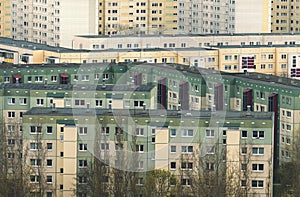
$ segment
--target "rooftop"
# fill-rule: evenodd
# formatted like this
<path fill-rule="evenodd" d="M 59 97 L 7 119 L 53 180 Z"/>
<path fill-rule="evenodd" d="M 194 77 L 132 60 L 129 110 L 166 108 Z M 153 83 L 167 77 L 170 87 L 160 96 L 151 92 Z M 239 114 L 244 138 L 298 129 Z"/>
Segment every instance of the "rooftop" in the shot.
<path fill-rule="evenodd" d="M 133 88 L 127 85 L 104 85 L 106 86 L 98 85 L 55 85 L 35 84 L 1 84 L 0 87 L 2 89 L 18 89 L 39 90 L 54 90 L 58 91 L 62 90 L 77 91 L 96 91 L 94 90 L 101 91 L 132 91 L 133 89 Z M 155 86 L 151 84 L 146 84 L 148 85 L 137 86 L 133 87 L 135 92 L 148 92 L 152 90 Z"/>
<path fill-rule="evenodd" d="M 95 114 L 98 116 L 104 115 L 107 116 L 117 116 L 115 115 L 122 116 L 134 117 L 149 118 L 147 117 L 156 118 L 193 118 L 206 119 L 210 118 L 215 119 L 225 117 L 225 119 L 243 119 L 247 118 L 247 120 L 256 119 L 261 119 L 272 120 L 273 116 L 273 112 L 234 112 L 232 111 L 224 113 L 220 112 L 200 111 L 183 111 L 167 110 L 169 111 L 163 110 L 153 110 L 131 109 L 132 110 L 126 109 L 104 109 L 70 108 L 47 108 L 35 107 L 37 108 L 32 108 L 23 115 L 53 116 L 74 116 L 72 115 L 81 116 L 94 116 Z"/>
<path fill-rule="evenodd" d="M 229 34 L 172 34 L 154 35 L 156 34 L 150 35 L 78 35 L 75 37 L 92 38 L 103 38 L 128 37 L 137 37 L 141 38 L 146 37 L 209 37 L 214 36 L 218 37 L 225 36 L 284 36 L 282 35 L 289 36 L 295 36 L 293 35 L 299 36 L 300 34 L 300 33 L 231 33 Z"/>

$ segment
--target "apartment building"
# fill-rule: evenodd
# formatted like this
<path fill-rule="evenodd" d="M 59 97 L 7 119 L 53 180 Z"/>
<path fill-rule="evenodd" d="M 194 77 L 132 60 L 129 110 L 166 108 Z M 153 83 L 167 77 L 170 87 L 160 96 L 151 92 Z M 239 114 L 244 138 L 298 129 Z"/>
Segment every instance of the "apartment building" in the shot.
<path fill-rule="evenodd" d="M 153 169 L 162 169 L 172 172 L 178 180 L 180 190 L 184 191 L 186 195 L 193 193 L 191 182 L 201 169 L 212 174 L 216 171 L 226 176 L 218 178 L 231 183 L 227 188 L 239 188 L 248 190 L 248 194 L 254 194 L 264 196 L 271 196 L 273 175 L 272 170 L 272 133 L 273 117 L 272 113 L 258 113 L 250 112 L 243 114 L 236 112 L 229 112 L 223 120 L 225 122 L 218 122 L 223 118 L 217 116 L 212 120 L 209 112 L 198 112 L 186 111 L 191 115 L 186 116 L 175 111 L 167 111 L 166 116 L 162 118 L 160 110 L 150 111 L 119 110 L 115 111 L 105 110 L 96 110 L 94 115 L 91 111 L 59 108 L 33 108 L 23 115 L 23 132 L 24 147 L 30 147 L 27 161 L 41 159 L 37 153 L 45 149 L 46 153 L 43 157 L 46 167 L 42 174 L 35 173 L 42 166 L 38 165 L 32 165 L 34 170 L 30 177 L 42 176 L 47 177 L 42 184 L 47 184 L 46 193 L 50 196 L 66 196 L 72 193 L 89 196 L 91 191 L 85 189 L 90 187 L 87 175 L 89 166 L 98 159 L 106 163 L 106 168 L 116 167 L 122 170 L 128 170 L 132 161 L 135 165 L 138 177 L 134 187 L 142 187 L 145 182 L 145 171 Z M 104 184 L 113 186 L 116 182 L 114 176 L 118 176 L 111 169 L 100 175 L 104 177 Z M 106 190 L 107 195 L 116 196 L 113 190 Z M 232 177 L 231 169 L 241 176 Z M 120 152 L 124 153 L 122 159 L 116 155 Z M 217 184 L 215 180 L 206 184 L 213 185 Z M 192 155 L 201 155 L 201 161 Z M 249 172 L 246 176 L 242 175 L 244 170 Z M 37 179 L 32 179 L 31 184 L 35 183 Z M 205 166 L 198 166 L 203 161 Z M 223 194 L 229 192 L 224 189 Z M 258 131 L 260 137 L 256 137 Z M 39 143 L 40 147 L 34 146 Z M 101 145 L 98 150 L 97 145 Z M 118 138 L 122 138 L 121 142 Z"/>
<path fill-rule="evenodd" d="M 299 24 L 300 5 L 299 1 L 288 0 L 284 0 L 278 1 L 280 0 L 276 1 L 272 1 L 272 9 L 271 32 L 283 32 L 281 33 L 290 32 L 295 32 L 295 33 L 300 31 Z"/>
<path fill-rule="evenodd" d="M 229 129 L 222 129 L 227 131 L 227 136 L 231 135 L 232 139 L 226 141 L 227 145 L 232 144 L 232 150 L 228 152 L 227 158 L 237 158 L 236 144 L 242 144 L 251 138 L 259 143 L 264 142 L 272 143 L 272 149 L 265 153 L 269 155 L 261 164 L 267 165 L 268 157 L 272 155 L 273 168 L 277 168 L 280 163 L 291 160 L 291 154 L 290 150 L 293 145 L 293 137 L 298 135 L 300 126 L 298 119 L 299 111 L 299 80 L 252 72 L 242 73 L 228 73 L 194 67 L 187 67 L 183 65 L 173 64 L 127 63 L 115 63 L 89 64 L 85 65 L 79 64 L 9 65 L 2 64 L 0 69 L 1 83 L 1 112 L 5 126 L 3 132 L 7 132 L 7 142 L 11 149 L 9 153 L 11 157 L 18 142 L 23 139 L 16 135 L 17 131 L 29 131 L 30 125 L 36 122 L 26 118 L 27 124 L 24 128 L 24 113 L 33 108 L 38 107 L 35 111 L 36 119 L 41 117 L 40 111 L 45 107 L 45 116 L 51 116 L 51 107 L 55 107 L 63 116 L 58 122 L 76 130 L 76 122 L 70 120 L 84 118 L 80 113 L 93 114 L 99 110 L 112 109 L 114 115 L 119 114 L 118 110 L 126 109 L 133 112 L 145 113 L 149 110 L 160 110 L 173 111 L 181 115 L 183 119 L 187 118 L 195 112 L 202 111 L 210 112 L 216 111 L 227 119 L 232 110 L 246 115 L 238 119 L 239 125 L 232 124 Z M 169 129 L 162 129 L 161 137 L 156 137 L 154 145 L 160 148 L 158 144 L 169 144 L 174 142 L 174 146 L 182 140 L 180 136 L 166 138 L 166 134 L 162 133 Z M 273 112 L 272 124 L 259 122 L 253 120 L 247 116 L 247 111 L 257 117 L 263 116 L 261 112 Z M 166 169 L 169 164 L 164 158 L 172 156 L 164 155 L 160 160 L 156 154 L 157 161 L 150 166 Z M 158 126 L 161 119 L 166 120 L 166 115 L 159 118 L 152 116 L 150 112 L 151 118 Z M 61 190 L 69 190 L 70 185 L 66 186 L 60 177 L 60 181 L 56 188 L 64 185 Z M 266 181 L 253 183 L 256 187 L 267 186 Z M 64 116 L 74 110 L 80 110 L 70 118 Z M 252 56 L 246 56 L 249 66 L 252 62 Z M 69 136 L 70 141 L 78 143 L 74 136 Z M 180 166 L 180 162 L 176 159 L 172 165 Z M 272 132 L 268 134 L 262 127 L 266 127 Z M 74 167 L 75 158 L 68 164 Z M 61 132 L 54 140 L 61 140 Z M 69 178 L 73 179 L 77 174 L 71 173 Z M 248 144 L 246 149 L 251 150 L 253 145 Z M 74 155 L 77 149 L 68 149 Z M 224 122 L 224 124 L 234 123 L 229 120 Z M 199 128 L 207 128 L 204 123 Z M 61 169 L 65 166 L 57 168 L 58 173 Z M 137 115 L 136 120 L 143 117 Z M 243 130 L 247 130 L 249 134 L 246 134 Z M 52 126 L 60 131 L 59 127 Z M 234 60 L 233 55 L 230 61 Z M 60 160 L 58 165 L 62 165 Z M 186 179 L 184 183 L 189 183 Z"/>
<path fill-rule="evenodd" d="M 179 6 L 178 7 L 178 28 L 178 33 L 198 34 L 200 33 L 205 34 L 213 34 L 236 33 L 266 33 L 270 32 L 270 17 L 271 5 L 269 0 L 260 1 L 262 0 L 247 2 L 243 1 L 227 0 L 209 1 L 205 0 L 195 1 L 189 1 L 183 0 L 178 2 Z"/>
<path fill-rule="evenodd" d="M 177 1 L 152 0 L 150 1 L 128 1 L 130 0 L 122 1 L 118 0 L 113 1 L 109 1 L 99 0 L 99 26 L 98 31 L 99 35 L 132 34 L 172 34 L 177 33 Z"/>
<path fill-rule="evenodd" d="M 74 35 L 83 34 L 93 35 L 97 34 L 97 0 L 87 1 L 80 0 L 75 3 L 72 1 L 64 1 L 44 0 L 40 1 L 36 0 L 11 0 L 11 38 L 19 40 L 23 40 L 55 46 L 66 46 L 71 47 L 71 41 Z"/>
<path fill-rule="evenodd" d="M 11 25 L 12 17 L 10 9 L 11 11 L 11 1 L 9 0 L 4 0 L 0 1 L 0 11 L 1 9 L 0 16 L 0 36 L 5 37 L 10 37 L 11 35 Z"/>

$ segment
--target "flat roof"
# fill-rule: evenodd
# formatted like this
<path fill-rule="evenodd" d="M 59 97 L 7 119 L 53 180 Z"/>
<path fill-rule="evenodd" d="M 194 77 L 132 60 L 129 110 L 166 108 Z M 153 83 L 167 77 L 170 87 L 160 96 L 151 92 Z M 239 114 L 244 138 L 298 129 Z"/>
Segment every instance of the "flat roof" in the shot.
<path fill-rule="evenodd" d="M 6 45 L 14 47 L 17 47 L 32 50 L 45 50 L 55 52 L 70 52 L 81 51 L 83 52 L 87 50 L 76 50 L 68 48 L 60 47 L 56 47 L 43 44 L 37 43 L 21 40 L 15 40 L 11 38 L 4 37 L 0 37 L 0 43 Z"/>
<path fill-rule="evenodd" d="M 150 84 L 145 85 L 130 87 L 131 86 L 125 84 L 123 85 L 115 84 L 117 85 L 108 85 L 102 86 L 101 84 L 93 85 L 57 85 L 33 84 L 24 84 L 20 83 L 22 84 L 0 84 L 0 88 L 3 89 L 18 89 L 39 90 L 53 90 L 58 91 L 62 90 L 77 91 L 96 91 L 94 90 L 101 91 L 131 91 L 134 89 L 135 92 L 148 92 L 152 90 L 155 86 L 156 85 Z"/>
<path fill-rule="evenodd" d="M 146 37 L 209 37 L 214 36 L 218 37 L 225 36 L 284 36 L 282 35 L 289 36 L 299 36 L 300 34 L 300 33 L 232 33 L 224 34 L 226 33 L 222 34 L 163 34 L 159 35 L 155 34 L 137 35 L 75 35 L 75 37 L 92 38 L 113 38 L 118 37 L 116 38 L 133 37 L 137 37 L 141 38 Z"/>
<path fill-rule="evenodd" d="M 74 108 L 54 108 L 34 107 L 29 110 L 22 115 L 54 116 L 72 116 L 76 113 L 76 116 L 90 116 L 99 115 L 112 116 L 116 115 L 122 116 L 147 118 L 148 117 L 155 118 L 153 117 L 162 118 L 197 118 L 204 119 L 211 118 L 216 119 L 224 117 L 227 119 L 245 119 L 249 120 L 254 119 L 261 119 L 272 120 L 273 116 L 273 112 L 237 112 L 229 111 L 224 113 L 216 111 L 217 112 L 205 111 L 194 111 L 196 110 L 188 111 L 166 110 L 159 110 L 127 109 L 108 109 Z"/>
<path fill-rule="evenodd" d="M 81 64 L 35 64 L 25 65 L 19 64 L 21 65 L 9 64 L 0 64 L 0 69 L 24 69 L 33 68 L 37 69 L 42 68 L 54 68 L 52 69 L 61 68 L 69 68 L 71 67 L 80 68 L 81 66 L 85 68 L 91 68 L 95 67 L 104 66 L 120 67 L 128 65 L 129 66 L 145 67 L 148 69 L 154 68 L 154 71 L 164 71 L 169 73 L 172 72 L 181 72 L 185 75 L 192 76 L 196 77 L 205 75 L 212 76 L 232 76 L 237 77 L 241 79 L 248 79 L 254 81 L 260 81 L 266 84 L 270 84 L 275 85 L 275 84 L 283 88 L 299 90 L 300 86 L 300 80 L 283 77 L 267 74 L 251 72 L 243 73 L 232 73 L 196 67 L 191 67 L 184 65 L 172 63 L 157 63 L 135 62 L 128 63 L 122 62 L 118 63 L 103 63 Z M 19 84 L 18 86 L 20 87 L 24 85 L 38 85 L 36 84 Z M 47 85 L 47 88 L 52 88 L 50 87 L 56 85 Z M 61 88 L 65 86 L 66 85 L 61 85 Z M 12 84 L 5 84 L 8 85 L 14 85 Z"/>

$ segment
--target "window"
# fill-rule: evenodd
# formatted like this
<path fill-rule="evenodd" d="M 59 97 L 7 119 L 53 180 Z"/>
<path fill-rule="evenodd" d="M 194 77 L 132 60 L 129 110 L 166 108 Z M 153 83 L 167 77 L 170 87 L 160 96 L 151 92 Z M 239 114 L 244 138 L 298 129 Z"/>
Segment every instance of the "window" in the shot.
<path fill-rule="evenodd" d="M 52 126 L 47 126 L 47 134 L 52 134 L 53 130 Z"/>
<path fill-rule="evenodd" d="M 269 54 L 268 57 L 268 59 L 273 59 L 273 54 Z"/>
<path fill-rule="evenodd" d="M 79 135 L 87 135 L 87 127 L 79 127 Z"/>
<path fill-rule="evenodd" d="M 206 153 L 209 154 L 214 154 L 214 146 L 208 145 L 206 147 Z"/>
<path fill-rule="evenodd" d="M 247 154 L 247 147 L 242 147 L 241 150 L 242 155 L 243 154 Z"/>
<path fill-rule="evenodd" d="M 15 125 L 7 125 L 8 132 L 15 132 Z"/>
<path fill-rule="evenodd" d="M 4 83 L 9 83 L 10 81 L 10 77 L 4 77 Z"/>
<path fill-rule="evenodd" d="M 52 197 L 52 192 L 47 192 L 46 195 L 46 197 Z"/>
<path fill-rule="evenodd" d="M 144 184 L 144 180 L 141 176 L 139 179 L 138 177 L 137 184 L 139 185 L 143 185 Z"/>
<path fill-rule="evenodd" d="M 79 151 L 87 151 L 87 144 L 81 144 L 83 143 L 79 144 Z"/>
<path fill-rule="evenodd" d="M 95 103 L 96 107 L 102 107 L 103 105 L 103 101 L 101 100 L 95 100 Z"/>
<path fill-rule="evenodd" d="M 109 127 L 102 127 L 101 130 L 101 134 L 104 135 L 109 135 Z"/>
<path fill-rule="evenodd" d="M 291 117 L 291 111 L 286 111 L 286 115 L 287 117 Z"/>
<path fill-rule="evenodd" d="M 176 146 L 171 146 L 170 149 L 171 149 L 171 153 L 176 153 Z"/>
<path fill-rule="evenodd" d="M 172 137 L 176 137 L 176 129 L 170 129 L 170 136 Z"/>
<path fill-rule="evenodd" d="M 107 150 L 105 151 L 109 150 L 109 144 L 107 143 L 101 143 L 100 146 L 101 150 Z"/>
<path fill-rule="evenodd" d="M 139 152 L 144 152 L 144 145 L 136 145 L 136 151 Z"/>
<path fill-rule="evenodd" d="M 44 105 L 44 99 L 36 99 L 36 104 L 39 105 Z"/>
<path fill-rule="evenodd" d="M 264 164 L 252 164 L 252 171 L 254 171 L 263 172 L 264 170 Z"/>
<path fill-rule="evenodd" d="M 46 179 L 47 183 L 52 183 L 52 176 L 47 176 Z"/>
<path fill-rule="evenodd" d="M 86 168 L 87 166 L 87 160 L 79 160 L 78 166 L 81 168 Z"/>
<path fill-rule="evenodd" d="M 14 105 L 15 103 L 15 98 L 8 98 L 8 104 L 10 105 Z"/>
<path fill-rule="evenodd" d="M 85 100 L 75 100 L 75 106 L 84 106 L 85 104 Z"/>
<path fill-rule="evenodd" d="M 263 188 L 264 186 L 264 182 L 261 180 L 252 180 L 252 182 L 251 186 L 254 188 Z"/>
<path fill-rule="evenodd" d="M 243 130 L 242 133 L 242 138 L 247 138 L 247 131 Z"/>
<path fill-rule="evenodd" d="M 182 132 L 182 137 L 193 137 L 194 135 L 194 130 L 190 129 L 184 129 L 180 132 Z"/>
<path fill-rule="evenodd" d="M 191 179 L 181 179 L 181 185 L 184 186 L 190 186 L 191 184 Z"/>
<path fill-rule="evenodd" d="M 9 111 L 8 114 L 8 118 L 14 118 L 15 116 L 15 112 L 13 112 Z"/>
<path fill-rule="evenodd" d="M 41 164 L 41 159 L 30 159 L 30 165 L 33 166 L 40 166 Z"/>
<path fill-rule="evenodd" d="M 33 142 L 31 143 L 30 144 L 30 150 L 40 150 L 42 146 L 42 144 L 40 143 Z"/>
<path fill-rule="evenodd" d="M 193 151 L 193 146 L 181 146 L 181 152 L 184 153 L 192 153 Z"/>
<path fill-rule="evenodd" d="M 170 168 L 174 170 L 175 168 L 176 170 L 176 162 L 170 162 Z"/>
<path fill-rule="evenodd" d="M 247 164 L 241 164 L 241 169 L 242 171 L 246 171 L 247 169 Z"/>
<path fill-rule="evenodd" d="M 31 126 L 30 129 L 30 133 L 33 134 L 41 134 L 42 132 L 42 127 L 40 126 Z"/>
<path fill-rule="evenodd" d="M 27 98 L 19 98 L 19 101 L 20 105 L 27 105 Z"/>
<path fill-rule="evenodd" d="M 259 139 L 259 138 L 263 139 L 264 137 L 264 131 L 253 131 L 253 138 L 255 138 Z"/>
<path fill-rule="evenodd" d="M 134 101 L 134 107 L 143 107 L 144 105 L 144 101 Z"/>
<path fill-rule="evenodd" d="M 144 169 L 144 161 L 138 161 L 138 169 Z"/>
<path fill-rule="evenodd" d="M 206 129 L 206 137 L 214 137 L 215 133 L 213 129 Z"/>
<path fill-rule="evenodd" d="M 35 76 L 35 82 L 42 82 L 43 81 L 43 77 L 41 76 Z"/>
<path fill-rule="evenodd" d="M 154 135 L 156 134 L 156 129 L 154 128 L 151 129 L 151 134 Z"/>
<path fill-rule="evenodd" d="M 52 150 L 52 143 L 47 143 L 47 150 L 50 151 Z"/>
<path fill-rule="evenodd" d="M 14 153 L 8 153 L 7 158 L 12 159 L 16 156 L 15 155 Z"/>
<path fill-rule="evenodd" d="M 85 176 L 79 176 L 78 179 L 79 184 L 86 184 L 87 182 L 87 177 Z"/>
<path fill-rule="evenodd" d="M 247 184 L 246 180 L 241 180 L 241 187 L 246 187 L 247 185 Z"/>
<path fill-rule="evenodd" d="M 47 159 L 46 162 L 47 167 L 52 167 L 53 164 L 51 163 L 53 163 L 51 159 Z"/>
<path fill-rule="evenodd" d="M 232 58 L 232 56 L 230 55 L 225 55 L 225 60 L 231 60 Z"/>
<path fill-rule="evenodd" d="M 184 170 L 192 170 L 193 168 L 193 163 L 191 162 L 182 162 L 181 165 L 181 169 Z"/>
<path fill-rule="evenodd" d="M 52 82 L 56 82 L 57 80 L 57 76 L 51 76 L 51 80 Z"/>
<path fill-rule="evenodd" d="M 82 81 L 89 81 L 89 75 L 82 75 Z"/>
<path fill-rule="evenodd" d="M 252 154 L 255 155 L 263 155 L 264 153 L 264 148 L 260 147 L 253 147 L 252 150 Z"/>
<path fill-rule="evenodd" d="M 207 162 L 206 165 L 206 170 L 213 171 L 214 169 L 214 163 Z"/>
<path fill-rule="evenodd" d="M 31 175 L 30 177 L 30 181 L 33 182 L 39 182 L 40 180 L 40 176 L 35 175 Z"/>
<path fill-rule="evenodd" d="M 144 129 L 142 128 L 136 128 L 136 135 L 139 136 L 144 136 Z"/>

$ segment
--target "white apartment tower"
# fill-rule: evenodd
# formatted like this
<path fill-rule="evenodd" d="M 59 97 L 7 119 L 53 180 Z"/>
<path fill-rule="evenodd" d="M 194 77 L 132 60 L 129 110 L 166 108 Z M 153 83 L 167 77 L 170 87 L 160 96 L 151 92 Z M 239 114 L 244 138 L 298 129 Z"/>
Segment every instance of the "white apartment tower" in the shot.
<path fill-rule="evenodd" d="M 98 22 L 97 18 L 98 8 L 98 0 L 78 0 L 74 1 L 70 0 L 12 0 L 12 38 L 17 39 L 30 41 L 54 46 L 71 47 L 74 35 L 95 35 L 98 31 Z"/>
<path fill-rule="evenodd" d="M 178 0 L 178 33 L 201 34 L 243 33 L 265 33 L 270 32 L 271 16 L 270 18 L 271 8 L 271 0 L 252 0 L 250 1 L 242 0 Z"/>

